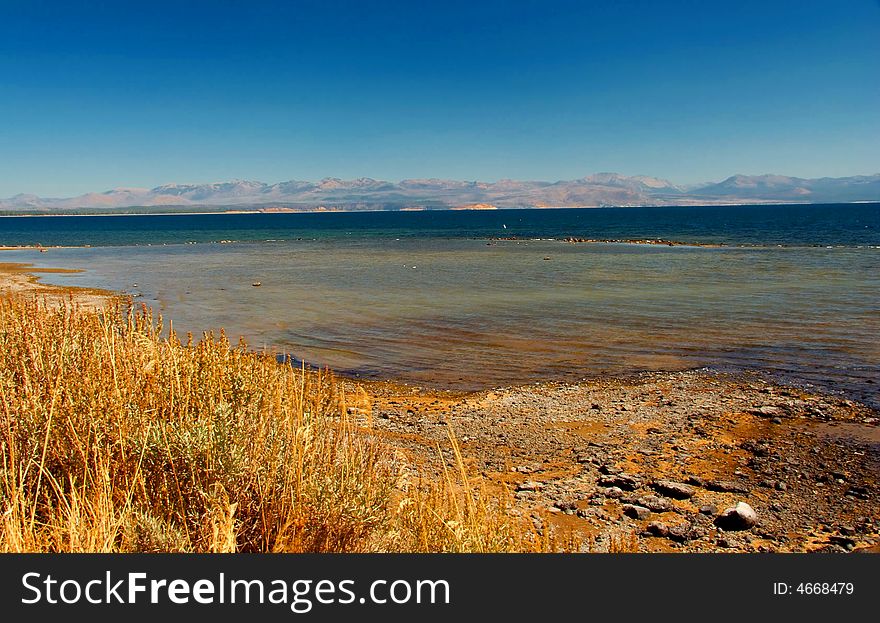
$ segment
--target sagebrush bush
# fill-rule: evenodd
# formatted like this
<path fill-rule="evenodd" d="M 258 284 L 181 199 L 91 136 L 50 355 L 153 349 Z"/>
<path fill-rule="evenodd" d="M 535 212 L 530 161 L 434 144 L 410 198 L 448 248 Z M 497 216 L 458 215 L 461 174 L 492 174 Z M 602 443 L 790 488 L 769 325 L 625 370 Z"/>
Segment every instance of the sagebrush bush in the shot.
<path fill-rule="evenodd" d="M 329 372 L 280 365 L 274 357 L 249 351 L 243 342 L 232 345 L 223 333 L 182 340 L 146 307 L 136 308 L 120 302 L 99 311 L 78 308 L 72 301 L 59 306 L 16 296 L 0 300 L 0 505 L 0 550 L 11 551 L 115 552 L 124 551 L 197 552 L 511 551 L 534 546 L 511 526 L 497 500 L 470 486 L 463 468 L 441 481 L 402 486 L 400 460 L 367 429 L 355 427 L 347 418 L 344 394 Z"/>

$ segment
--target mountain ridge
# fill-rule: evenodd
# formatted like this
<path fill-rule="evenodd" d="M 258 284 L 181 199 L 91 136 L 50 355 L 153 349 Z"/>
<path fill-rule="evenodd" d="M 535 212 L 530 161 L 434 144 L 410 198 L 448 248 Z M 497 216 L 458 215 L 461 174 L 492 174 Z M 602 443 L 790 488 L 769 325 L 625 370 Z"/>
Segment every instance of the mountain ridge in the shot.
<path fill-rule="evenodd" d="M 461 208 L 475 205 L 502 208 L 636 206 L 759 203 L 826 203 L 880 200 L 880 174 L 839 177 L 804 178 L 772 174 L 754 175 L 735 174 L 721 181 L 689 186 L 676 184 L 664 179 L 641 175 L 630 176 L 609 172 L 599 172 L 574 180 L 543 181 L 503 179 L 491 182 L 428 178 L 413 178 L 394 182 L 364 177 L 348 180 L 329 176 L 317 181 L 291 180 L 270 184 L 260 181 L 235 179 L 228 181 L 200 184 L 169 183 L 151 188 L 123 187 L 66 198 L 45 198 L 24 192 L 0 201 L 0 210 L 15 213 L 48 213 L 83 209 L 109 212 L 127 208 L 193 207 L 319 210 L 336 209 L 428 209 Z"/>

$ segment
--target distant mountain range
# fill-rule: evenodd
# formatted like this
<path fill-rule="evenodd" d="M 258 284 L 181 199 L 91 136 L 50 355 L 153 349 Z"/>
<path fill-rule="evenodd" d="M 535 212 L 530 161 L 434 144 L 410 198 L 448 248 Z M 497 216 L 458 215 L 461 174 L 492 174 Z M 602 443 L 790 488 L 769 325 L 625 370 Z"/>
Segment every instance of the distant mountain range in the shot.
<path fill-rule="evenodd" d="M 318 182 L 290 181 L 273 184 L 240 180 L 207 184 L 167 184 L 150 189 L 120 188 L 68 198 L 46 198 L 23 194 L 0 200 L 0 210 L 7 213 L 42 214 L 73 212 L 139 212 L 245 210 L 270 211 L 464 209 L 547 207 L 646 206 L 672 205 L 767 203 L 826 203 L 880 200 L 880 175 L 808 179 L 776 175 L 734 175 L 720 182 L 688 186 L 676 185 L 666 180 L 644 176 L 625 176 L 614 173 L 598 173 L 580 179 L 554 182 L 503 180 L 495 182 L 463 181 L 440 179 L 410 179 L 394 182 L 363 178 L 352 180 L 326 178 Z"/>

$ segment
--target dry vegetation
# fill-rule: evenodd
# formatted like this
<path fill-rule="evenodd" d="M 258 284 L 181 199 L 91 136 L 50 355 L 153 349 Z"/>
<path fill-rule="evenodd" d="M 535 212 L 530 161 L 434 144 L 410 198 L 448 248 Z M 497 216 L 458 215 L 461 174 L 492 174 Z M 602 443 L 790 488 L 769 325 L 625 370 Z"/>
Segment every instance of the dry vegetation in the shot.
<path fill-rule="evenodd" d="M 180 339 L 148 311 L 119 304 L 97 312 L 72 303 L 53 307 L 18 295 L 0 301 L 0 551 L 107 552 L 218 552 L 517 551 L 549 548 L 548 542 L 513 525 L 498 500 L 469 481 L 452 434 L 449 438 L 459 459 L 439 482 L 406 482 L 399 455 L 347 419 L 344 392 L 328 372 L 295 369 L 227 340 L 225 335 Z"/>

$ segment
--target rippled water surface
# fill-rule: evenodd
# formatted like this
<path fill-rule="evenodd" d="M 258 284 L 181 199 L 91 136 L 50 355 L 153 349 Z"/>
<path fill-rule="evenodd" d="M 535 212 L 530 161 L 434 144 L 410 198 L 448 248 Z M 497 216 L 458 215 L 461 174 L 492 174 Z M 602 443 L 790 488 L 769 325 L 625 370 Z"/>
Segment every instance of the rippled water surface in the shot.
<path fill-rule="evenodd" d="M 0 219 L 0 244 L 99 244 L 93 247 L 4 252 L 3 260 L 85 269 L 77 275 L 46 275 L 52 282 L 112 288 L 141 294 L 184 332 L 224 327 L 231 336 L 244 335 L 253 346 L 267 346 L 313 363 L 372 377 L 390 377 L 444 386 L 476 387 L 546 379 L 571 379 L 598 374 L 705 366 L 763 369 L 791 380 L 817 384 L 877 403 L 880 359 L 880 205 L 757 207 L 474 212 L 295 215 L 265 215 L 22 219 Z M 530 237 L 657 238 L 730 244 L 719 248 L 614 244 L 570 244 L 555 240 L 489 240 L 512 235 Z"/>

